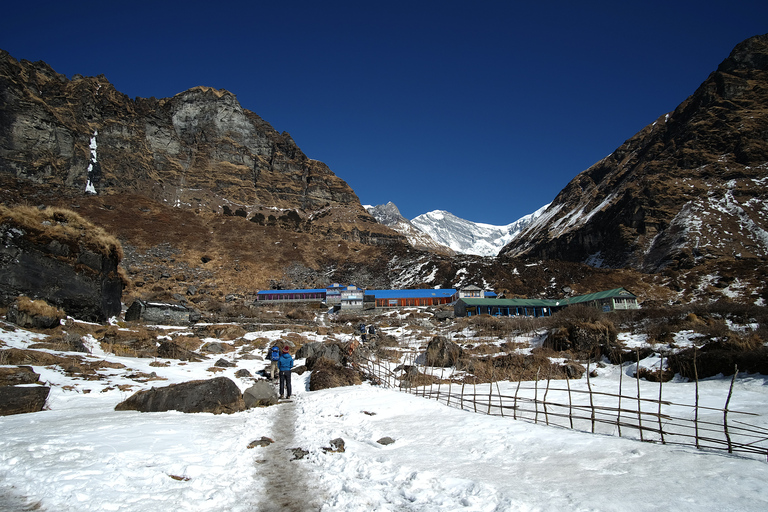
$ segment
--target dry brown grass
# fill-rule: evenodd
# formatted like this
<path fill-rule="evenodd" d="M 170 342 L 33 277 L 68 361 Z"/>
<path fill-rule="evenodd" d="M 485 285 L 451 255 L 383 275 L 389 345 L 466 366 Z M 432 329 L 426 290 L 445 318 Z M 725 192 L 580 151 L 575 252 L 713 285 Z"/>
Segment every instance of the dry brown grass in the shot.
<path fill-rule="evenodd" d="M 352 369 L 344 367 L 326 358 L 320 358 L 315 363 L 312 369 L 309 386 L 310 391 L 353 385 L 358 385 L 362 383 L 359 373 Z"/>
<path fill-rule="evenodd" d="M 50 306 L 45 300 L 33 300 L 26 296 L 19 296 L 16 301 L 17 306 L 20 312 L 23 312 L 33 316 L 40 316 L 52 318 L 65 318 L 66 314 L 61 310 L 53 306 Z"/>

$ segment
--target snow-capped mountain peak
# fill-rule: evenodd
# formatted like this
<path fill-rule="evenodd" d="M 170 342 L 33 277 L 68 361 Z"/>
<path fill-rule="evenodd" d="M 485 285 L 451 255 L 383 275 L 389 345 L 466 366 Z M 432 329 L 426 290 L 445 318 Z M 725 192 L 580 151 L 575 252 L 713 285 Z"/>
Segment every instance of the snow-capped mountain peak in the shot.
<path fill-rule="evenodd" d="M 411 223 L 439 243 L 447 246 L 457 253 L 485 256 L 496 256 L 501 249 L 521 233 L 525 228 L 545 211 L 548 205 L 547 204 L 533 213 L 525 216 L 512 223 L 505 225 L 494 225 L 474 222 L 460 218 L 447 211 L 439 210 L 426 213 L 412 219 Z"/>
<path fill-rule="evenodd" d="M 544 212 L 548 205 L 507 225 L 500 226 L 474 222 L 460 218 L 447 211 L 437 210 L 423 214 L 409 221 L 402 216 L 393 202 L 384 205 L 372 206 L 368 205 L 364 206 L 379 222 L 405 235 L 413 247 L 432 248 L 436 247 L 447 248 L 456 253 L 486 256 L 496 256 L 501 249 L 515 238 Z"/>

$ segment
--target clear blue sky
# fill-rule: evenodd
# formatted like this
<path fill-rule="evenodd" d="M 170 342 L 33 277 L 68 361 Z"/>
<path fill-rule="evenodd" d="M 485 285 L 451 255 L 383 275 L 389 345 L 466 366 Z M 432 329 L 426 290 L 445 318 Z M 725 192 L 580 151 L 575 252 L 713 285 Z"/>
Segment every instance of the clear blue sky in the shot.
<path fill-rule="evenodd" d="M 258 114 L 279 131 L 288 131 L 307 156 L 323 161 L 355 190 L 363 204 L 394 202 L 408 219 L 439 208 L 476 222 L 505 225 L 551 201 L 573 177 L 607 155 L 635 133 L 688 98 L 740 41 L 768 31 L 768 2 L 750 1 L 474 1 L 279 1 L 92 2 L 85 0 L 11 2 L 0 10 L 0 46 L 17 59 L 44 60 L 62 74 L 104 75 L 122 92 L 131 97 L 168 97 L 199 84 L 226 89 L 236 94 L 242 106 Z"/>

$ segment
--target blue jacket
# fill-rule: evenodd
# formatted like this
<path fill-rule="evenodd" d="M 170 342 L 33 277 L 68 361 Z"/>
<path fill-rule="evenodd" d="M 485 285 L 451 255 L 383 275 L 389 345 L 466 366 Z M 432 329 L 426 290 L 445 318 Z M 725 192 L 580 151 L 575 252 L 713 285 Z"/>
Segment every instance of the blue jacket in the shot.
<path fill-rule="evenodd" d="M 282 353 L 278 361 L 278 367 L 279 371 L 288 371 L 292 369 L 293 363 L 294 361 L 292 357 L 289 353 Z"/>

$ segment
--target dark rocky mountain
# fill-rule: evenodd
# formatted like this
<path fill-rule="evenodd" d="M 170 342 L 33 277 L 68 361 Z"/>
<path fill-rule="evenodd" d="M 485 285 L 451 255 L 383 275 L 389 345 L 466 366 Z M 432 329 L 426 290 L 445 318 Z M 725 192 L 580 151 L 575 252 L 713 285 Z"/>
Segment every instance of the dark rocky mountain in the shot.
<path fill-rule="evenodd" d="M 0 50 L 0 174 L 9 175 L 66 196 L 132 194 L 184 209 L 237 213 L 261 224 L 282 223 L 292 228 L 372 243 L 386 243 L 400 236 L 378 225 L 361 205 L 353 190 L 323 163 L 306 157 L 287 132 L 279 133 L 257 115 L 241 107 L 233 93 L 199 86 L 166 99 L 144 98 L 131 99 L 116 90 L 104 76 L 66 78 L 42 62 L 17 61 L 6 52 Z"/>
<path fill-rule="evenodd" d="M 742 41 L 693 94 L 672 112 L 662 116 L 628 140 L 612 154 L 578 175 L 558 195 L 543 215 L 500 252 L 505 257 L 529 257 L 583 262 L 606 268 L 633 268 L 645 272 L 678 271 L 716 264 L 758 269 L 751 279 L 765 274 L 768 251 L 768 72 L 768 34 Z"/>

